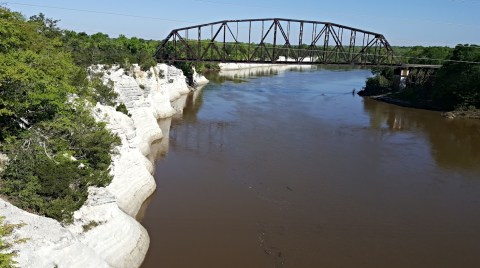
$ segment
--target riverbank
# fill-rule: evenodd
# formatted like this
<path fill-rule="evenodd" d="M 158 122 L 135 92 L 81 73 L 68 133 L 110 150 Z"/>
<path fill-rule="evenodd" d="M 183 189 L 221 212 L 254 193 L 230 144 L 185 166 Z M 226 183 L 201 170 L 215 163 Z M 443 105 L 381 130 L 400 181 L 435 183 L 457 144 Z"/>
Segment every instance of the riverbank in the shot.
<path fill-rule="evenodd" d="M 368 90 L 364 89 L 356 93 L 360 96 L 383 102 L 400 106 L 405 107 L 428 110 L 441 112 L 441 116 L 451 119 L 457 118 L 476 119 L 480 119 L 480 109 L 466 109 L 460 110 L 447 111 L 438 104 L 431 101 L 418 99 L 419 100 L 407 100 L 403 98 L 399 97 L 399 92 L 375 91 Z"/>
<path fill-rule="evenodd" d="M 52 219 L 32 214 L 19 209 L 0 199 L 0 215 L 5 217 L 7 223 L 22 224 L 9 239 L 13 242 L 19 239 L 24 239 L 25 243 L 14 243 L 12 250 L 17 253 L 15 259 L 20 267 L 139 267 L 143 260 L 148 249 L 150 240 L 146 230 L 135 219 L 142 204 L 155 190 L 155 181 L 152 176 L 154 167 L 147 157 L 150 152 L 150 143 L 162 138 L 163 134 L 157 123 L 157 119 L 171 116 L 176 112 L 171 103 L 182 95 L 194 90 L 187 85 L 182 71 L 164 64 L 160 64 L 145 72 L 136 66 L 127 71 L 117 67 L 109 68 L 102 66 L 94 66 L 89 69 L 89 73 L 101 73 L 105 82 L 109 80 L 113 81 L 115 90 L 119 95 L 119 100 L 126 105 L 131 117 L 117 111 L 112 107 L 97 104 L 92 110 L 96 118 L 107 123 L 107 128 L 120 137 L 122 142 L 113 158 L 111 170 L 113 177 L 111 184 L 104 188 L 90 187 L 88 199 L 82 207 L 74 213 L 74 223 L 66 226 Z M 208 82 L 201 76 L 195 75 L 199 86 Z"/>

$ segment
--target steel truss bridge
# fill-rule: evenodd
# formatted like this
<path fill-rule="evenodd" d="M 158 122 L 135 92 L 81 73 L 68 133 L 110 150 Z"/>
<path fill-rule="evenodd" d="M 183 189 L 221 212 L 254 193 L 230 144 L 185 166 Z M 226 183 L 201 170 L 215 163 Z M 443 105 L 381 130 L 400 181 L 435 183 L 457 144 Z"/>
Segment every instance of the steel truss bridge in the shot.
<path fill-rule="evenodd" d="M 227 20 L 181 28 L 172 30 L 159 46 L 155 54 L 157 62 L 180 62 L 185 61 L 200 62 L 258 63 L 293 64 L 321 64 L 344 65 L 377 66 L 403 66 L 395 56 L 390 44 L 382 34 L 328 22 L 298 20 L 275 18 L 267 19 Z"/>

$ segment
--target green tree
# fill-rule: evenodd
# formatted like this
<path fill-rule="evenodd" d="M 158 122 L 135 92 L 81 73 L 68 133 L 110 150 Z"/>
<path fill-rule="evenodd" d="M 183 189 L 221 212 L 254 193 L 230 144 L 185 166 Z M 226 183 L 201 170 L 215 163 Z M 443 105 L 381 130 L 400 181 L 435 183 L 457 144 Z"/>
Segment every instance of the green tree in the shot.
<path fill-rule="evenodd" d="M 96 122 L 90 113 L 90 107 L 81 99 L 86 99 L 107 104 L 115 103 L 116 94 L 109 85 L 104 85 L 98 78 L 89 81 L 85 70 L 74 63 L 71 53 L 87 52 L 93 47 L 94 51 L 109 50 L 111 39 L 104 35 L 94 36 L 95 42 L 86 44 L 88 37 L 82 34 L 64 33 L 55 26 L 57 21 L 47 18 L 42 14 L 27 20 L 22 16 L 5 8 L 0 8 L 0 151 L 7 154 L 10 160 L 0 175 L 0 193 L 17 206 L 65 222 L 71 221 L 73 212 L 82 206 L 88 195 L 88 186 L 106 186 L 111 180 L 109 169 L 113 149 L 121 140 L 105 129 L 105 124 Z M 71 37 L 71 46 L 64 43 L 65 36 Z M 88 58 L 81 58 L 80 62 L 88 63 Z M 98 53 L 102 58 L 106 55 Z"/>
<path fill-rule="evenodd" d="M 434 98 L 446 104 L 449 108 L 453 108 L 457 106 L 469 107 L 470 106 L 480 108 L 480 46 L 474 45 L 458 45 L 454 50 L 450 61 L 444 64 L 444 66 L 438 71 L 435 83 L 436 90 L 432 92 Z"/>
<path fill-rule="evenodd" d="M 43 215 L 67 222 L 71 220 L 72 212 L 80 208 L 86 199 L 88 186 L 107 186 L 110 182 L 109 168 L 111 161 L 112 147 L 119 144 L 119 139 L 106 130 L 103 123 L 98 123 L 90 116 L 89 112 L 79 105 L 70 111 L 57 115 L 54 119 L 39 123 L 23 134 L 19 139 L 4 145 L 4 150 L 11 158 L 9 164 L 3 173 L 0 192 L 8 196 L 13 203 L 23 208 L 35 211 Z"/>
<path fill-rule="evenodd" d="M 0 60 L 0 127 L 2 131 L 0 135 L 0 140 L 31 126 L 40 121 L 53 118 L 57 112 L 65 108 L 68 94 L 75 92 L 75 88 L 71 85 L 71 81 L 78 69 L 71 61 L 70 56 L 60 49 L 62 44 L 59 38 L 44 36 L 40 30 L 43 26 L 36 21 L 28 23 L 22 16 L 0 7 L 0 52 L 2 56 Z"/>

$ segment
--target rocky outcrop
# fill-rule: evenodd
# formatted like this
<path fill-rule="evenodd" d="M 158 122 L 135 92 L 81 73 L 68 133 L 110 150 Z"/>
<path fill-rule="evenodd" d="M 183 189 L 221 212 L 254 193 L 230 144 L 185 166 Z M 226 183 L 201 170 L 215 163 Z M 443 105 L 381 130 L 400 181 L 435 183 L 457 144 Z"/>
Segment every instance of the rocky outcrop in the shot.
<path fill-rule="evenodd" d="M 205 77 L 197 73 L 195 68 L 193 66 L 193 81 L 196 86 L 201 86 L 205 85 L 210 81 Z"/>
<path fill-rule="evenodd" d="M 127 106 L 131 117 L 117 111 L 112 107 L 97 104 L 92 110 L 96 119 L 107 122 L 107 127 L 121 138 L 123 144 L 116 149 L 117 153 L 113 157 L 112 171 L 113 179 L 110 185 L 104 188 L 90 187 L 88 199 L 82 208 L 75 212 L 73 224 L 65 226 L 52 219 L 32 214 L 19 209 L 0 199 L 0 215 L 6 218 L 5 222 L 25 224 L 16 229 L 13 236 L 9 238 L 13 241 L 23 238 L 27 242 L 14 244 L 13 250 L 18 252 L 16 259 L 20 267 L 140 267 L 149 246 L 149 238 L 147 232 L 135 219 L 143 203 L 155 190 L 155 181 L 152 175 L 154 167 L 151 161 L 146 156 L 150 154 L 150 145 L 154 141 L 162 138 L 162 132 L 157 122 L 158 118 L 169 117 L 176 112 L 170 103 L 192 90 L 187 85 L 182 71 L 162 63 L 145 72 L 136 66 L 127 71 L 117 67 L 106 69 L 102 66 L 90 67 L 90 73 L 102 73 L 104 81 L 113 80 L 115 90 L 119 95 L 119 100 Z M 199 81 L 206 82 L 202 77 L 198 76 Z"/>

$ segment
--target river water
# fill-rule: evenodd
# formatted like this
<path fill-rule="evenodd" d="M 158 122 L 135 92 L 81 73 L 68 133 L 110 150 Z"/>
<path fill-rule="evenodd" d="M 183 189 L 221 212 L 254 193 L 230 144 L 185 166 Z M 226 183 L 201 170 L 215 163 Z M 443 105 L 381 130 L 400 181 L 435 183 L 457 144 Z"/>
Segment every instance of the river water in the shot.
<path fill-rule="evenodd" d="M 400 107 L 370 100 L 352 94 L 352 88 L 360 89 L 370 74 L 368 70 L 313 70 L 279 72 L 269 71 L 258 73 L 250 71 L 225 77 L 212 76 L 212 82 L 196 94 L 179 100 L 178 107 L 184 113 L 159 122 L 167 137 L 155 145 L 157 191 L 149 200 L 142 221 L 151 238 L 151 246 L 142 267 L 358 267 L 480 267 L 480 122 L 472 120 L 449 120 L 441 117 L 439 113 Z"/>

